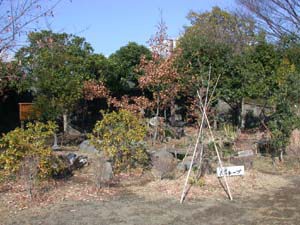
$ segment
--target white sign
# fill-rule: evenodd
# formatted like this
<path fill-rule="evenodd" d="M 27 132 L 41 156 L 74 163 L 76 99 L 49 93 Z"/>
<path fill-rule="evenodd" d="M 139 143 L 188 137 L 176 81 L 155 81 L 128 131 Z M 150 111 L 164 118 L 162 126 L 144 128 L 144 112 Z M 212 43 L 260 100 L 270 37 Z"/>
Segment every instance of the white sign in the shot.
<path fill-rule="evenodd" d="M 219 177 L 223 177 L 224 175 L 229 176 L 243 176 L 244 174 L 244 166 L 231 166 L 229 167 L 223 167 L 223 171 L 219 166 L 217 169 L 217 176 Z"/>

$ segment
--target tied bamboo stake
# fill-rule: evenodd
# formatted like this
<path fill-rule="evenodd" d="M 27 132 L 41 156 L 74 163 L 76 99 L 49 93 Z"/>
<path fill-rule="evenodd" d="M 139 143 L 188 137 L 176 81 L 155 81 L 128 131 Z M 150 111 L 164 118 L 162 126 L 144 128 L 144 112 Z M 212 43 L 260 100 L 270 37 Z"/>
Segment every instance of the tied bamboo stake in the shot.
<path fill-rule="evenodd" d="M 221 170 L 224 171 L 223 168 L 223 166 L 219 153 L 215 140 L 215 138 L 212 131 L 208 118 L 206 112 L 205 108 L 203 108 L 203 104 L 201 100 L 199 101 L 202 103 L 200 103 L 203 109 L 203 116 L 205 117 L 209 130 L 214 146 L 218 159 Z M 230 200 L 233 200 L 229 186 L 227 180 L 226 175 L 224 175 L 224 179 L 226 187 L 229 197 Z M 201 99 L 201 97 L 198 91 L 197 95 L 198 94 L 199 99 Z"/>
<path fill-rule="evenodd" d="M 187 193 L 187 186 L 190 175 L 192 169 L 196 154 L 198 148 L 199 142 L 203 134 L 203 130 L 204 120 L 205 118 L 203 113 L 202 115 L 201 122 L 200 126 L 199 131 L 194 149 L 192 158 L 188 172 L 183 189 L 180 201 L 181 205 L 182 204 L 184 200 Z M 210 85 L 208 82 L 208 86 L 206 92 L 205 102 L 204 107 L 206 107 L 202 110 L 206 110 L 206 108 L 208 101 L 208 96 Z M 209 72 L 209 80 L 210 82 L 211 71 L 211 67 L 210 65 Z M 200 105 L 202 105 L 202 98 L 200 101 Z M 201 151 L 203 150 L 202 148 Z M 198 91 L 197 92 L 198 94 Z"/>
<path fill-rule="evenodd" d="M 220 74 L 218 77 L 215 85 L 214 86 L 212 93 L 208 101 L 208 97 L 210 85 L 211 71 L 211 67 L 210 65 L 209 71 L 208 82 L 208 86 L 206 91 L 205 102 L 204 104 L 203 104 L 201 96 L 198 90 L 197 93 L 199 99 L 200 105 L 200 109 L 202 112 L 202 116 L 201 123 L 194 150 L 191 163 L 189 169 L 185 182 L 183 190 L 181 197 L 180 203 L 184 203 L 183 202 L 187 193 L 187 187 L 188 181 L 192 168 L 195 158 L 198 146 L 201 138 L 202 142 L 202 146 L 200 152 L 200 163 L 201 165 L 203 150 L 203 139 L 202 141 L 203 131 L 204 119 L 205 119 L 209 129 L 210 135 L 211 136 L 213 140 L 214 146 L 218 159 L 221 170 L 223 171 L 223 166 L 219 153 L 211 127 L 206 113 L 207 107 L 210 104 L 220 78 Z M 227 180 L 226 176 L 224 176 L 225 183 L 228 196 L 231 201 L 233 199 L 231 193 Z"/>
<path fill-rule="evenodd" d="M 199 141 L 202 135 L 202 132 L 204 120 L 204 115 L 202 115 L 201 125 L 200 126 L 196 142 L 194 149 L 191 163 L 186 178 L 183 190 L 181 197 L 180 203 L 182 204 L 186 195 L 187 188 L 186 188 L 188 183 L 189 177 L 191 172 L 195 157 L 199 143 Z"/>

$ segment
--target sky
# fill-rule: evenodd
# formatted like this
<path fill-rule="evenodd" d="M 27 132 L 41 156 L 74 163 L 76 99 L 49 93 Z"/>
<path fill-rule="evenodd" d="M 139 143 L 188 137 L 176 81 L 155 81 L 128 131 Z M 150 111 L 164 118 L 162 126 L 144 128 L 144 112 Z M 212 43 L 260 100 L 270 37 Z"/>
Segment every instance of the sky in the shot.
<path fill-rule="evenodd" d="M 234 0 L 84 0 L 63 0 L 56 8 L 54 12 L 55 15 L 52 21 L 46 21 L 50 24 L 47 26 L 55 32 L 62 32 L 71 33 L 86 38 L 86 41 L 90 43 L 94 49 L 95 53 L 101 53 L 108 56 L 129 42 L 136 42 L 139 44 L 147 45 L 147 42 L 156 31 L 156 26 L 160 18 L 160 11 L 162 12 L 162 16 L 168 27 L 168 35 L 172 38 L 178 37 L 183 30 L 183 25 L 189 25 L 189 21 L 185 18 L 190 10 L 201 12 L 209 11 L 215 5 L 227 10 L 233 10 L 236 6 Z"/>

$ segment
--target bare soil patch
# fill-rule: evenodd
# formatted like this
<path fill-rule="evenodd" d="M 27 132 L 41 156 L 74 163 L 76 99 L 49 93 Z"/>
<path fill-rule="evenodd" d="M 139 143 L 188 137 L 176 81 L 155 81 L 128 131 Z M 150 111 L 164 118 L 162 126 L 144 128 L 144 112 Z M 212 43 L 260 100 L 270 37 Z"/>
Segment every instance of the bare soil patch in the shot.
<path fill-rule="evenodd" d="M 166 224 L 174 225 L 181 224 L 300 224 L 300 178 L 299 167 L 289 167 L 290 161 L 282 164 L 278 163 L 273 167 L 271 159 L 258 157 L 254 163 L 254 168 L 245 172 L 245 177 L 232 177 L 228 178 L 234 200 L 229 201 L 218 178 L 214 174 L 205 176 L 202 182 L 192 186 L 183 205 L 179 201 L 185 178 L 185 174 L 177 174 L 174 180 L 156 180 L 149 171 L 138 170 L 133 172 L 116 176 L 110 187 L 102 188 L 99 192 L 95 189 L 93 181 L 94 173 L 91 165 L 76 172 L 71 178 L 53 183 L 46 183 L 40 186 L 39 195 L 31 202 L 22 183 L 10 183 L 2 184 L 0 188 L 0 211 L 1 225 L 20 224 L 47 224 L 51 225 L 66 224 L 101 224 L 105 225 L 116 224 L 145 224 L 150 225 L 155 224 L 159 225 Z M 93 162 L 93 157 L 90 153 L 89 157 Z"/>

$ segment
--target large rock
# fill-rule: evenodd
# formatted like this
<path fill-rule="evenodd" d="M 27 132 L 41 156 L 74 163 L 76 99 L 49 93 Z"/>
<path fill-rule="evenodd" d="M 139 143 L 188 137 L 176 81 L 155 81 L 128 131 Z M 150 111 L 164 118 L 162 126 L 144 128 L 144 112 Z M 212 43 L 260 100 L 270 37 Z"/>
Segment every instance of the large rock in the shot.
<path fill-rule="evenodd" d="M 186 163 L 187 162 L 182 161 L 178 163 L 177 167 L 176 167 L 178 171 L 183 172 L 187 171 L 189 169 L 189 165 L 191 165 Z"/>
<path fill-rule="evenodd" d="M 66 155 L 62 155 L 63 158 L 64 156 L 67 160 L 69 164 L 70 165 L 68 165 L 71 170 L 74 170 L 82 168 L 82 167 L 88 163 L 88 158 L 85 156 L 80 155 L 78 156 L 74 153 L 69 153 Z"/>
<path fill-rule="evenodd" d="M 169 152 L 165 150 L 159 150 L 159 151 L 152 153 L 151 158 L 152 162 L 158 160 L 174 160 L 174 156 Z"/>
<path fill-rule="evenodd" d="M 251 150 L 244 150 L 242 151 L 238 151 L 237 153 L 238 157 L 244 157 L 253 156 L 254 154 L 255 153 Z"/>
<path fill-rule="evenodd" d="M 172 178 L 174 175 L 175 170 L 177 162 L 177 161 L 173 156 L 172 154 L 166 151 L 162 150 L 163 151 L 156 152 L 151 156 L 152 168 L 152 174 L 157 178 L 161 179 L 168 178 Z"/>
<path fill-rule="evenodd" d="M 69 135 L 76 136 L 80 136 L 81 134 L 82 133 L 71 126 L 69 124 L 67 127 L 67 132 Z"/>
<path fill-rule="evenodd" d="M 192 156 L 191 158 L 190 156 L 185 158 L 180 162 L 179 162 L 177 166 L 177 170 L 184 172 L 188 170 L 189 170 L 190 167 L 192 162 Z M 194 160 L 193 165 L 192 167 L 196 168 L 197 167 L 196 160 Z"/>
<path fill-rule="evenodd" d="M 79 149 L 82 151 L 94 153 L 97 153 L 98 151 L 95 146 L 91 144 L 89 140 L 85 140 L 79 145 Z"/>
<path fill-rule="evenodd" d="M 73 171 L 79 169 L 88 164 L 88 159 L 86 156 L 80 155 L 78 156 L 74 153 L 69 153 L 66 155 L 59 155 L 57 159 L 58 160 L 53 161 L 52 166 L 56 171 L 54 175 L 53 174 L 54 178 L 58 178 L 59 179 L 68 177 L 73 175 Z"/>
<path fill-rule="evenodd" d="M 237 166 L 244 165 L 245 169 L 248 170 L 253 168 L 253 162 L 255 157 L 253 154 L 252 156 L 236 157 L 231 157 L 230 159 L 230 163 Z"/>
<path fill-rule="evenodd" d="M 106 185 L 109 185 L 109 183 L 113 177 L 113 169 L 111 163 L 100 157 L 99 157 L 93 162 L 94 164 L 94 171 L 95 183 L 97 188 L 100 188 Z"/>

